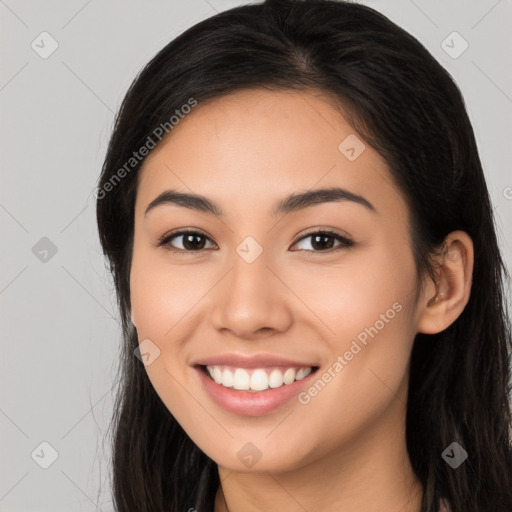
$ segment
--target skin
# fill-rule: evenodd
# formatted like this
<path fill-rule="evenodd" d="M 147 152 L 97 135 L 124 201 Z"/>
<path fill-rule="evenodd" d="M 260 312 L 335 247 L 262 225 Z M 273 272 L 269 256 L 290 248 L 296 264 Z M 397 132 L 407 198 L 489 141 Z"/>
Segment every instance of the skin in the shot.
<path fill-rule="evenodd" d="M 411 247 L 408 209 L 383 158 L 369 146 L 352 162 L 337 147 L 353 130 L 328 98 L 318 92 L 244 90 L 197 106 L 146 159 L 140 176 L 135 209 L 135 237 L 130 281 L 132 314 L 140 342 L 149 338 L 160 350 L 160 354 L 146 369 L 156 392 L 193 441 L 218 464 L 220 481 L 214 511 L 322 511 L 358 510 L 388 512 L 419 512 L 422 488 L 412 471 L 405 444 L 405 415 L 410 351 L 416 332 L 435 333 L 445 329 L 459 316 L 469 299 L 474 248 L 468 234 L 458 230 L 447 236 L 447 253 L 440 258 L 437 282 L 426 277 L 421 289 Z M 371 326 L 397 302 L 403 307 L 331 381 L 305 406 L 294 399 L 281 408 L 263 416 L 241 416 L 226 411 L 211 401 L 191 365 L 196 359 L 226 352 L 249 354 L 266 352 L 320 364 L 319 376 L 346 352 L 361 331 Z M 270 209 L 287 194 L 338 185 L 364 197 L 374 205 L 376 212 L 350 201 L 323 203 L 276 218 L 271 218 Z M 204 195 L 218 203 L 225 215 L 220 217 L 169 204 L 159 206 L 144 215 L 147 205 L 167 188 Z M 156 245 L 160 236 L 178 228 L 195 228 L 207 237 L 198 239 L 204 249 L 186 251 L 184 236 L 176 236 L 171 243 L 185 252 L 176 254 Z M 314 245 L 314 237 L 303 237 L 329 227 L 354 241 L 354 246 L 344 247 L 333 237 L 325 250 Z M 262 246 L 263 253 L 249 265 L 235 250 L 250 235 Z M 250 469 L 236 455 L 248 441 L 258 448 L 262 458 Z"/>

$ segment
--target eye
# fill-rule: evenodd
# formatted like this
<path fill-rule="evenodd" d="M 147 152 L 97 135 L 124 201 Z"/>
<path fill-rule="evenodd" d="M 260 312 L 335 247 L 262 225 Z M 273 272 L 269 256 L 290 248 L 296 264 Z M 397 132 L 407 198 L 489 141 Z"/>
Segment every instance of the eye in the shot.
<path fill-rule="evenodd" d="M 160 238 L 157 244 L 158 247 L 162 246 L 167 250 L 178 253 L 191 252 L 200 252 L 204 247 L 204 243 L 200 241 L 201 238 L 210 240 L 207 236 L 200 232 L 192 230 L 181 230 L 181 231 L 169 234 L 166 234 Z M 182 244 L 182 248 L 176 248 L 171 243 L 172 239 L 183 237 Z"/>
<path fill-rule="evenodd" d="M 310 252 L 333 252 L 341 249 L 345 247 L 350 247 L 355 244 L 353 241 L 333 231 L 325 230 L 313 232 L 299 239 L 294 245 L 296 245 L 300 242 L 309 238 L 312 238 L 312 243 L 309 245 L 314 248 L 320 248 L 320 250 L 315 250 L 311 251 L 307 249 Z M 340 242 L 337 248 L 333 248 L 333 241 L 336 240 Z"/>
<path fill-rule="evenodd" d="M 211 241 L 211 239 L 199 231 L 191 230 L 181 230 L 174 233 L 166 234 L 158 240 L 157 246 L 176 253 L 199 252 L 204 249 L 204 241 L 207 240 Z M 312 237 L 311 246 L 314 250 L 304 249 L 298 249 L 310 252 L 333 252 L 340 249 L 354 245 L 353 241 L 333 231 L 325 230 L 320 231 L 316 231 L 304 236 L 292 245 L 296 245 L 302 241 Z M 182 238 L 181 248 L 174 246 L 171 242 L 176 238 Z M 338 247 L 333 248 L 333 241 L 339 241 Z"/>

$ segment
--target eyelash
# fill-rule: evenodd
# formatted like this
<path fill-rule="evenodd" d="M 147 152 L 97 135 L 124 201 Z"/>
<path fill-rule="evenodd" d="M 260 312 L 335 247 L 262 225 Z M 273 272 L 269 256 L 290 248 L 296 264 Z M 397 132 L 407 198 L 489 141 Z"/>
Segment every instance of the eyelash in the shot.
<path fill-rule="evenodd" d="M 335 252 L 344 248 L 348 248 L 356 244 L 352 240 L 340 235 L 336 232 L 328 230 L 320 230 L 311 232 L 303 236 L 293 243 L 294 246 L 301 241 L 314 235 L 324 235 L 331 236 L 342 243 L 337 247 L 322 251 L 300 249 L 303 251 L 323 254 Z M 174 247 L 169 243 L 172 239 L 183 235 L 192 234 L 204 237 L 211 241 L 205 234 L 195 230 L 181 230 L 176 232 L 163 235 L 158 241 L 157 247 L 163 246 L 165 250 L 175 253 L 185 254 L 186 253 L 198 253 L 206 249 L 193 250 L 179 249 Z"/>

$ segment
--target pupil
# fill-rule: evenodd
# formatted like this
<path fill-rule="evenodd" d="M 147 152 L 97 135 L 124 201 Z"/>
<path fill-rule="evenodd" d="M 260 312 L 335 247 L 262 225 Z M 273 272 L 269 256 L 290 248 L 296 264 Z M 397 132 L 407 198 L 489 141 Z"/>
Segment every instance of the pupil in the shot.
<path fill-rule="evenodd" d="M 193 242 L 189 244 L 190 239 L 191 239 L 195 238 L 196 240 L 202 238 L 202 235 L 190 234 L 189 235 L 185 235 L 184 238 L 183 244 L 185 248 L 190 249 L 190 248 L 195 249 L 193 248 L 197 249 L 199 244 L 199 248 L 202 248 L 200 243 L 198 244 Z"/>
<path fill-rule="evenodd" d="M 328 247 L 325 247 L 326 244 L 324 243 L 325 244 L 320 243 L 320 249 L 331 248 L 332 248 L 332 237 L 329 235 L 317 235 L 313 237 L 312 247 L 317 248 L 319 247 L 316 247 L 317 243 L 317 239 L 331 239 L 331 243 L 329 244 L 328 242 Z"/>
<path fill-rule="evenodd" d="M 332 235 L 315 235 L 313 238 L 312 246 L 317 249 L 328 249 L 332 248 L 333 244 L 332 245 L 333 240 Z M 203 248 L 204 241 L 203 239 L 203 244 L 197 240 L 202 238 L 202 235 L 193 234 L 189 234 L 184 236 L 183 244 L 185 248 L 190 249 L 199 249 Z M 331 241 L 330 243 L 325 241 L 326 239 Z"/>

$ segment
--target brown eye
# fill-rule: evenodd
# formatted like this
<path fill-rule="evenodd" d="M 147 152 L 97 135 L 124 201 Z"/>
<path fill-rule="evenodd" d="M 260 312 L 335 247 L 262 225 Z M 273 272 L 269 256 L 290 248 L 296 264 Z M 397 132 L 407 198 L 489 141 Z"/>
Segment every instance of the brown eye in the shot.
<path fill-rule="evenodd" d="M 308 234 L 294 244 L 295 245 L 304 240 L 311 238 L 312 240 L 310 244 L 314 251 L 307 249 L 298 249 L 301 250 L 307 250 L 310 252 L 329 252 L 354 245 L 354 242 L 345 237 L 342 236 L 335 232 L 329 231 L 319 231 Z M 338 246 L 334 247 L 335 240 L 336 241 L 340 242 Z"/>
<path fill-rule="evenodd" d="M 204 249 L 204 242 L 210 239 L 200 232 L 189 230 L 183 230 L 178 232 L 166 235 L 159 240 L 157 246 L 163 246 L 165 249 L 176 252 L 197 252 Z M 181 244 L 182 248 L 174 246 L 171 242 L 172 240 L 182 238 Z"/>
<path fill-rule="evenodd" d="M 187 230 L 182 230 L 177 232 L 164 235 L 159 241 L 157 245 L 158 247 L 162 246 L 167 250 L 178 253 L 199 252 L 205 249 L 205 241 L 211 241 L 211 239 L 199 231 Z M 311 239 L 310 245 L 313 249 L 298 249 L 319 253 L 332 252 L 355 245 L 353 241 L 332 231 L 317 231 L 304 236 L 293 245 L 296 245 L 304 240 Z M 181 239 L 181 247 L 177 247 L 173 244 L 174 239 Z M 334 244 L 338 242 L 337 246 Z"/>

